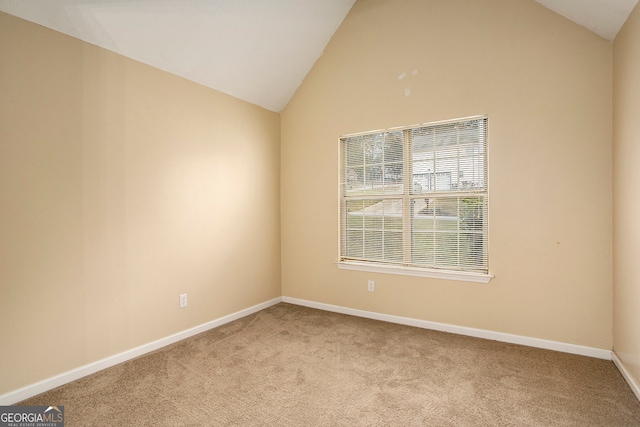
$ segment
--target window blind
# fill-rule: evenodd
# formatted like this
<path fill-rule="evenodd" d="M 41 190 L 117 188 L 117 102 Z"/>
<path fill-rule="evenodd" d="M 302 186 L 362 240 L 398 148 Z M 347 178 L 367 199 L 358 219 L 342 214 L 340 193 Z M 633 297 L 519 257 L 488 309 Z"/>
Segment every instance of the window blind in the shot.
<path fill-rule="evenodd" d="M 488 241 L 487 134 L 488 118 L 474 117 L 411 127 L 344 136 L 340 140 L 340 260 L 390 264 L 438 269 L 488 272 Z"/>

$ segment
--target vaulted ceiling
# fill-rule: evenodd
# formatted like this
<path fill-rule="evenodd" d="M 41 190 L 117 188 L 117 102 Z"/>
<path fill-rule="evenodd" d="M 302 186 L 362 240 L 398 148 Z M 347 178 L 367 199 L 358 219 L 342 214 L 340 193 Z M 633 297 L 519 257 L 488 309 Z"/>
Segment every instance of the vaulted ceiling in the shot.
<path fill-rule="evenodd" d="M 608 40 L 613 41 L 618 32 L 639 0 L 534 0 L 559 14 L 560 14 Z"/>
<path fill-rule="evenodd" d="M 199 83 L 276 112 L 283 110 L 356 0 L 54 0 L 0 0 L 0 10 L 80 39 Z M 613 40 L 638 0 L 534 0 L 546 7 L 581 25 L 608 40 Z"/>

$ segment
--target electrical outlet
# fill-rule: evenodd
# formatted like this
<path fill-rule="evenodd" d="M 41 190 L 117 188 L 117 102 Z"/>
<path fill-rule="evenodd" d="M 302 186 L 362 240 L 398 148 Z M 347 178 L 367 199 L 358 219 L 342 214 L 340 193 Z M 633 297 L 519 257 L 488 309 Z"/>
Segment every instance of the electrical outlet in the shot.
<path fill-rule="evenodd" d="M 187 298 L 187 294 L 181 294 L 179 297 L 179 307 L 182 308 L 187 307 L 188 303 Z"/>
<path fill-rule="evenodd" d="M 370 292 L 374 292 L 375 290 L 375 282 L 372 280 L 368 280 L 368 291 Z"/>

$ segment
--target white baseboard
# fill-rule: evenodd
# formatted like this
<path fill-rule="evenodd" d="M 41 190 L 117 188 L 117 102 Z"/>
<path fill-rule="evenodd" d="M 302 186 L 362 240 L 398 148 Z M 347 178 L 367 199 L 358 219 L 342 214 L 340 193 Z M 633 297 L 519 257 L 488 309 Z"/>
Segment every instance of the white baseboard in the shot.
<path fill-rule="evenodd" d="M 281 302 L 377 320 L 468 336 L 558 351 L 613 361 L 640 401 L 640 388 L 624 367 L 613 351 L 582 346 L 478 329 L 464 327 L 385 314 L 315 302 L 289 297 L 279 297 L 178 333 L 135 348 L 72 370 L 0 396 L 0 405 L 11 405 L 36 395 L 102 370 L 174 343 L 257 312 Z"/>
<path fill-rule="evenodd" d="M 612 353 L 612 359 L 614 363 L 634 393 L 636 397 L 640 400 L 640 386 L 634 379 L 624 366 L 622 362 L 618 357 L 614 350 Z"/>
<path fill-rule="evenodd" d="M 83 366 L 0 396 L 0 405 L 11 405 L 36 395 L 118 364 L 190 337 L 225 324 L 257 312 L 281 302 L 283 298 L 279 297 L 268 301 L 239 311 L 206 323 L 172 335 L 132 349 Z"/>
<path fill-rule="evenodd" d="M 283 296 L 281 301 L 288 303 L 334 312 L 410 326 L 468 336 L 533 347 L 552 350 L 579 355 L 608 360 L 612 360 L 612 350 L 607 350 L 534 338 L 491 331 L 458 326 L 379 313 L 321 303 Z"/>

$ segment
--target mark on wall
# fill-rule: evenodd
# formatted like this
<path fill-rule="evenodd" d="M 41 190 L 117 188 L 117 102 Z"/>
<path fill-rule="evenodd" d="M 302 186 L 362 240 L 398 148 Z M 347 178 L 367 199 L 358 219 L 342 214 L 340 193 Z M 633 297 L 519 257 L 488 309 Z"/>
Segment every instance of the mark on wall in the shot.
<path fill-rule="evenodd" d="M 402 71 L 398 76 L 397 78 L 400 82 L 409 76 L 406 72 Z M 407 84 L 404 89 L 404 94 L 406 97 L 410 96 L 411 92 L 410 88 Z M 418 69 L 413 69 L 411 72 L 411 77 L 415 77 L 418 73 Z"/>

